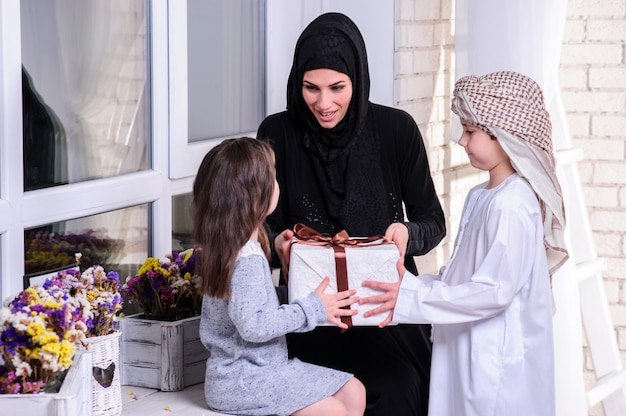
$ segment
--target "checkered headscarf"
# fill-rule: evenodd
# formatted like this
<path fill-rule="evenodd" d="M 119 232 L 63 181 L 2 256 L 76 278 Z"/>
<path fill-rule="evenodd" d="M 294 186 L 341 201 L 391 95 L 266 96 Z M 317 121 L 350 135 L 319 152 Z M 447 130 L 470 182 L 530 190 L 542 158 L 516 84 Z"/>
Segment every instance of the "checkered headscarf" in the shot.
<path fill-rule="evenodd" d="M 537 83 L 527 76 L 512 71 L 500 71 L 481 76 L 466 76 L 456 81 L 451 110 L 461 118 L 478 127 L 495 137 L 509 157 L 517 173 L 528 181 L 539 198 L 543 214 L 544 228 L 544 239 L 551 276 L 568 258 L 563 232 L 565 217 L 561 188 L 556 175 L 552 141 L 550 117 L 545 107 L 543 94 Z"/>

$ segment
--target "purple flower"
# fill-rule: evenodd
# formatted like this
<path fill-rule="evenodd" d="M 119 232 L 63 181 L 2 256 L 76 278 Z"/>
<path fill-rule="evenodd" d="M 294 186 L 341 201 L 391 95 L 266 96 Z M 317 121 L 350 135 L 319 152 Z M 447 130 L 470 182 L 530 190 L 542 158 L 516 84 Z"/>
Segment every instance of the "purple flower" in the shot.
<path fill-rule="evenodd" d="M 21 388 L 20 384 L 16 382 L 16 376 L 14 371 L 10 370 L 5 366 L 0 366 L 0 393 L 9 394 L 18 394 Z"/>
<path fill-rule="evenodd" d="M 17 331 L 14 327 L 9 327 L 0 333 L 0 347 L 4 347 L 11 355 L 15 355 L 18 351 L 18 348 L 25 347 L 29 348 L 32 346 L 31 341 L 29 337 L 22 333 Z"/>
<path fill-rule="evenodd" d="M 114 282 L 120 287 L 121 287 L 120 278 L 118 273 L 114 271 L 109 271 L 107 274 L 108 281 L 109 280 Z"/>
<path fill-rule="evenodd" d="M 147 315 L 161 319 L 170 320 L 184 315 L 191 316 L 199 313 L 202 297 L 195 284 L 200 280 L 196 273 L 195 248 L 179 252 L 175 251 L 165 257 L 169 260 L 163 261 L 150 257 L 146 260 L 134 277 L 127 280 L 124 286 L 124 294 L 134 303 L 138 303 Z M 189 280 L 190 274 L 193 278 Z"/>

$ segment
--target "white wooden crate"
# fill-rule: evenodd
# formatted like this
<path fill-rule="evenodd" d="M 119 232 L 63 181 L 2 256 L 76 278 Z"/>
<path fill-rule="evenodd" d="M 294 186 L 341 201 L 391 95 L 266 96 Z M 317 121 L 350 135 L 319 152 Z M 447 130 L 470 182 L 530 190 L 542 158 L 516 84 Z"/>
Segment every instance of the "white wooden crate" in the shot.
<path fill-rule="evenodd" d="M 121 356 L 122 384 L 159 389 L 163 391 L 179 391 L 191 385 L 203 382 L 205 375 L 206 361 L 209 355 L 199 339 L 199 329 L 200 317 L 196 316 L 171 322 L 146 319 L 142 318 L 142 313 L 121 318 L 122 337 Z"/>
<path fill-rule="evenodd" d="M 68 372 L 58 393 L 20 394 L 0 394 L 0 414 L 5 415 L 34 416 L 90 416 L 92 412 L 92 397 L 91 390 L 92 368 L 92 353 L 82 350 L 78 350 L 73 359 L 73 363 Z"/>

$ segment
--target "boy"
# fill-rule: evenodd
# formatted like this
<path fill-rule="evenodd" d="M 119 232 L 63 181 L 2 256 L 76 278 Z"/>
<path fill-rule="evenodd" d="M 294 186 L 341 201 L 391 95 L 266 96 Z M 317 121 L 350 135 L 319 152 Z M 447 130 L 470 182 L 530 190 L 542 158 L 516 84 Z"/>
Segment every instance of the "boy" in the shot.
<path fill-rule="evenodd" d="M 460 79 L 455 86 L 452 111 L 460 117 L 463 131 L 458 144 L 464 147 L 472 165 L 489 173 L 489 180 L 473 188 L 466 199 L 453 253 L 447 265 L 441 268 L 439 275 L 411 275 L 399 263 L 400 282 L 392 284 L 364 282 L 365 286 L 379 288 L 384 294 L 364 299 L 360 303 L 386 302 L 381 306 L 368 312 L 364 316 L 391 311 L 380 327 L 392 321 L 399 323 L 433 323 L 433 350 L 430 391 L 429 414 L 440 416 L 530 415 L 554 416 L 554 375 L 550 276 L 568 259 L 563 234 L 565 219 L 561 190 L 556 175 L 552 151 L 551 126 L 540 87 L 531 79 L 516 72 L 502 71 L 480 77 L 470 76 Z"/>

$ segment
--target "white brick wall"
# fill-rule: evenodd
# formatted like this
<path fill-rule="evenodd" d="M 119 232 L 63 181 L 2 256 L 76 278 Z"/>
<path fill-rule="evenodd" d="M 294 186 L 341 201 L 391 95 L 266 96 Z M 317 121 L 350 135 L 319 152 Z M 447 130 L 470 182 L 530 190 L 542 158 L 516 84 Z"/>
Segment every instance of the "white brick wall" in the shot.
<path fill-rule="evenodd" d="M 454 81 L 454 4 L 452 0 L 431 0 L 427 1 L 405 0 L 396 0 L 395 70 L 396 78 L 394 85 L 397 106 L 409 112 L 417 122 L 424 137 L 435 185 L 447 216 L 448 235 L 439 247 L 428 255 L 417 258 L 418 266 L 421 272 L 435 272 L 450 256 L 451 242 L 466 193 L 470 186 L 478 182 L 480 174 L 475 169 L 467 170 L 467 161 L 462 150 L 459 146 L 450 143 L 450 102 Z"/>
<path fill-rule="evenodd" d="M 569 0 L 559 75 L 564 105 L 573 146 L 584 150 L 584 159 L 578 166 L 597 253 L 606 260 L 605 288 L 621 351 L 626 366 L 626 91 L 626 0 Z M 396 81 L 397 105 L 411 113 L 418 123 L 425 139 L 436 187 L 447 216 L 448 236 L 438 248 L 428 255 L 417 259 L 421 272 L 435 272 L 450 256 L 451 240 L 456 234 L 456 225 L 467 190 L 485 178 L 469 165 L 455 144 L 450 143 L 450 97 L 454 82 L 454 0 L 396 0 Z M 594 385 L 593 365 L 585 344 L 585 380 L 588 385 Z M 589 415 L 602 415 L 602 410 L 600 405 L 590 409 Z"/>
<path fill-rule="evenodd" d="M 606 260 L 605 289 L 623 360 L 626 365 L 626 165 L 625 161 L 626 121 L 626 61 L 625 57 L 626 25 L 626 0 L 570 0 L 568 4 L 568 20 L 566 24 L 561 63 L 560 77 L 564 104 L 574 145 L 583 150 L 585 161 L 579 166 L 589 218 L 598 255 Z M 586 350 L 585 379 L 588 385 L 594 385 L 593 366 Z M 599 405 L 589 410 L 589 415 L 602 415 L 602 409 Z"/>

